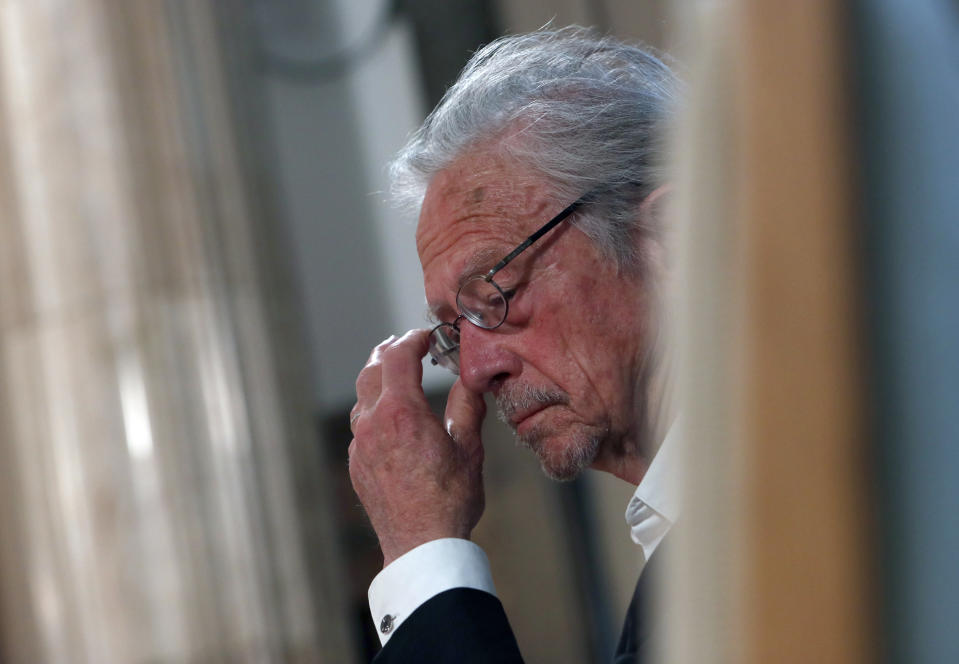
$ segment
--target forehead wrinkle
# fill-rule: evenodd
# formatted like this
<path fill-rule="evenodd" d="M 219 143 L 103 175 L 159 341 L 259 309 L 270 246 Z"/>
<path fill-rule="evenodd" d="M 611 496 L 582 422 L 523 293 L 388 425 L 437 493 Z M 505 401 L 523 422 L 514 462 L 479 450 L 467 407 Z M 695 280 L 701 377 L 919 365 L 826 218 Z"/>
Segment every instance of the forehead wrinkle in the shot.
<path fill-rule="evenodd" d="M 455 249 L 456 245 L 469 241 L 478 235 L 496 237 L 494 228 L 507 219 L 496 211 L 480 213 L 470 213 L 456 208 L 449 215 L 445 215 L 439 220 L 435 220 L 425 223 L 422 215 L 416 230 L 416 245 L 418 254 L 424 266 L 438 257 Z M 429 233 L 425 230 L 429 226 Z M 439 228 L 433 227 L 439 224 Z"/>
<path fill-rule="evenodd" d="M 437 255 L 444 253 L 466 237 L 477 233 L 490 234 L 490 242 L 495 244 L 476 249 L 464 263 L 454 281 L 457 290 L 472 276 L 483 275 L 518 245 L 521 240 L 519 236 L 511 237 L 518 230 L 515 225 L 505 224 L 503 228 L 503 235 L 495 235 L 486 229 L 474 229 L 451 240 Z M 444 302 L 428 303 L 428 315 L 433 319 L 440 319 L 439 312 L 448 308 L 452 314 L 456 309 L 455 305 L 451 307 Z M 539 250 L 550 245 L 562 233 L 562 229 L 556 229 L 546 238 L 542 240 Z M 507 216 L 501 211 L 497 211 L 492 214 L 484 214 L 481 218 L 494 218 L 498 224 L 503 224 Z M 423 251 L 440 240 L 440 235 L 436 235 L 424 244 L 420 236 L 421 260 Z M 479 219 L 467 215 L 452 222 L 450 226 L 462 223 L 476 223 Z M 542 209 L 553 207 L 551 200 L 543 199 L 537 206 L 538 216 L 542 216 Z"/>
<path fill-rule="evenodd" d="M 455 313 L 455 304 L 450 296 L 471 276 L 484 274 L 523 240 L 554 202 L 538 176 L 527 169 L 521 169 L 495 152 L 480 150 L 462 156 L 459 160 L 434 176 L 428 187 L 416 231 L 416 244 L 425 279 L 428 272 L 442 274 L 450 281 L 441 285 L 434 280 L 433 301 L 427 301 L 429 315 L 438 319 L 440 313 Z M 446 270 L 442 265 L 450 252 L 456 252 L 456 244 L 467 241 L 473 247 L 461 266 Z"/>
<path fill-rule="evenodd" d="M 549 219 L 546 213 L 556 206 L 551 197 L 541 197 L 532 204 L 528 196 L 522 205 L 499 205 L 491 210 L 466 210 L 459 208 L 449 217 L 442 231 L 430 233 L 426 238 L 422 222 L 417 226 L 417 248 L 422 260 L 428 253 L 438 256 L 451 250 L 457 244 L 472 236 L 483 235 L 488 237 L 491 244 L 495 243 L 497 247 L 489 246 L 477 250 L 465 264 L 457 283 L 460 285 L 471 276 L 484 273 L 523 241 L 527 234 Z M 466 226 L 456 234 L 456 228 Z"/>

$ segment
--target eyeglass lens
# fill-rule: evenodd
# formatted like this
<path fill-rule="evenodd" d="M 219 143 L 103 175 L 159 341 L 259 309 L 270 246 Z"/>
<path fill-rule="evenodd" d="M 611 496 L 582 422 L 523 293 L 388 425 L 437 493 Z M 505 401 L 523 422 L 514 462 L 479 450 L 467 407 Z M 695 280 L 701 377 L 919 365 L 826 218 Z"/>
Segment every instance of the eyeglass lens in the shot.
<path fill-rule="evenodd" d="M 505 321 L 508 309 L 508 301 L 504 294 L 494 282 L 478 274 L 466 281 L 459 290 L 457 294 L 457 303 L 460 313 L 471 322 L 479 327 L 486 329 L 494 329 Z"/>
<path fill-rule="evenodd" d="M 485 329 L 493 329 L 498 327 L 505 321 L 508 311 L 508 301 L 504 293 L 495 283 L 480 274 L 469 279 L 462 285 L 457 294 L 457 305 L 462 316 L 475 325 Z M 441 323 L 432 330 L 429 340 L 429 350 L 433 364 L 439 365 L 459 375 L 459 350 L 460 336 L 459 329 L 452 323 Z"/>
<path fill-rule="evenodd" d="M 455 374 L 459 375 L 459 347 L 460 337 L 459 330 L 451 323 L 441 323 L 433 329 L 429 337 L 429 351 L 433 363 L 443 367 Z"/>

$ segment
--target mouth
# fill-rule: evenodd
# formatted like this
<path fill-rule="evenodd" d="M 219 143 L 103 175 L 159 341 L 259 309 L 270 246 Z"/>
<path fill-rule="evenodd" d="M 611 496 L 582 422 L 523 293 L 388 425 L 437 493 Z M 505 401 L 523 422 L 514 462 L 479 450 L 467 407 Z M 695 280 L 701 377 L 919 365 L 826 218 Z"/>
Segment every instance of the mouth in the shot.
<path fill-rule="evenodd" d="M 520 426 L 538 414 L 556 404 L 542 404 L 526 411 L 514 414 L 509 420 L 509 424 L 514 430 L 519 431 Z"/>
<path fill-rule="evenodd" d="M 503 390 L 496 396 L 498 411 L 497 416 L 519 434 L 520 427 L 528 426 L 538 414 L 551 407 L 568 403 L 569 399 L 565 393 L 559 390 L 535 388 L 517 385 Z"/>

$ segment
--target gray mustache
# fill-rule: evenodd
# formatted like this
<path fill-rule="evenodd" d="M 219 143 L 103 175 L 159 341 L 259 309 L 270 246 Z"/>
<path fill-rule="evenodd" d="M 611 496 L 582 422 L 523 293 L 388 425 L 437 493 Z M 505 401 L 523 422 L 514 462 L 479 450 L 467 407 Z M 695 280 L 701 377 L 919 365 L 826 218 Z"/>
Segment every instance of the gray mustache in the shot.
<path fill-rule="evenodd" d="M 510 424 L 510 420 L 517 413 L 529 410 L 536 406 L 548 406 L 569 403 L 569 398 L 567 394 L 559 390 L 552 389 L 536 388 L 526 385 L 515 385 L 511 387 L 504 387 L 496 394 L 497 417 L 506 424 Z"/>

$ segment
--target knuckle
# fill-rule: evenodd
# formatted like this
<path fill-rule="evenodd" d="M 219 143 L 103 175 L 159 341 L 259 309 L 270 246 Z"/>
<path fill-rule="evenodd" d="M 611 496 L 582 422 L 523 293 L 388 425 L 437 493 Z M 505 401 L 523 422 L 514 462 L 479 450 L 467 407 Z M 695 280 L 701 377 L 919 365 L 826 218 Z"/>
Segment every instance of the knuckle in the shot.
<path fill-rule="evenodd" d="M 361 419 L 354 424 L 353 429 L 354 441 L 359 440 L 367 440 L 370 436 L 371 431 L 370 424 Z"/>
<path fill-rule="evenodd" d="M 373 367 L 379 365 L 380 363 L 383 352 L 389 348 L 394 342 L 396 338 L 395 335 L 392 335 L 378 344 L 372 349 L 365 367 Z"/>
<path fill-rule="evenodd" d="M 354 438 L 350 445 L 348 452 L 347 464 L 351 475 L 353 475 L 358 468 L 363 464 L 363 453 L 356 438 Z"/>
<path fill-rule="evenodd" d="M 403 335 L 399 337 L 390 345 L 390 349 L 394 349 L 406 344 L 409 340 L 411 332 L 408 332 Z"/>
<path fill-rule="evenodd" d="M 427 329 L 417 328 L 408 331 L 401 337 L 396 340 L 391 347 L 397 347 L 401 345 L 407 345 L 417 343 L 419 343 L 423 336 L 429 333 Z"/>
<path fill-rule="evenodd" d="M 385 339 L 377 345 L 374 349 L 373 354 L 377 354 L 380 353 L 392 345 L 396 339 L 396 335 L 391 335 Z"/>
<path fill-rule="evenodd" d="M 366 363 L 360 373 L 360 377 L 364 374 L 368 374 L 372 371 L 377 369 L 381 366 L 382 356 L 382 352 L 379 350 L 374 350 L 369 357 Z"/>
<path fill-rule="evenodd" d="M 347 469 L 352 481 L 355 483 L 355 479 L 358 471 L 358 462 L 355 453 L 355 439 L 350 445 L 347 462 Z"/>

